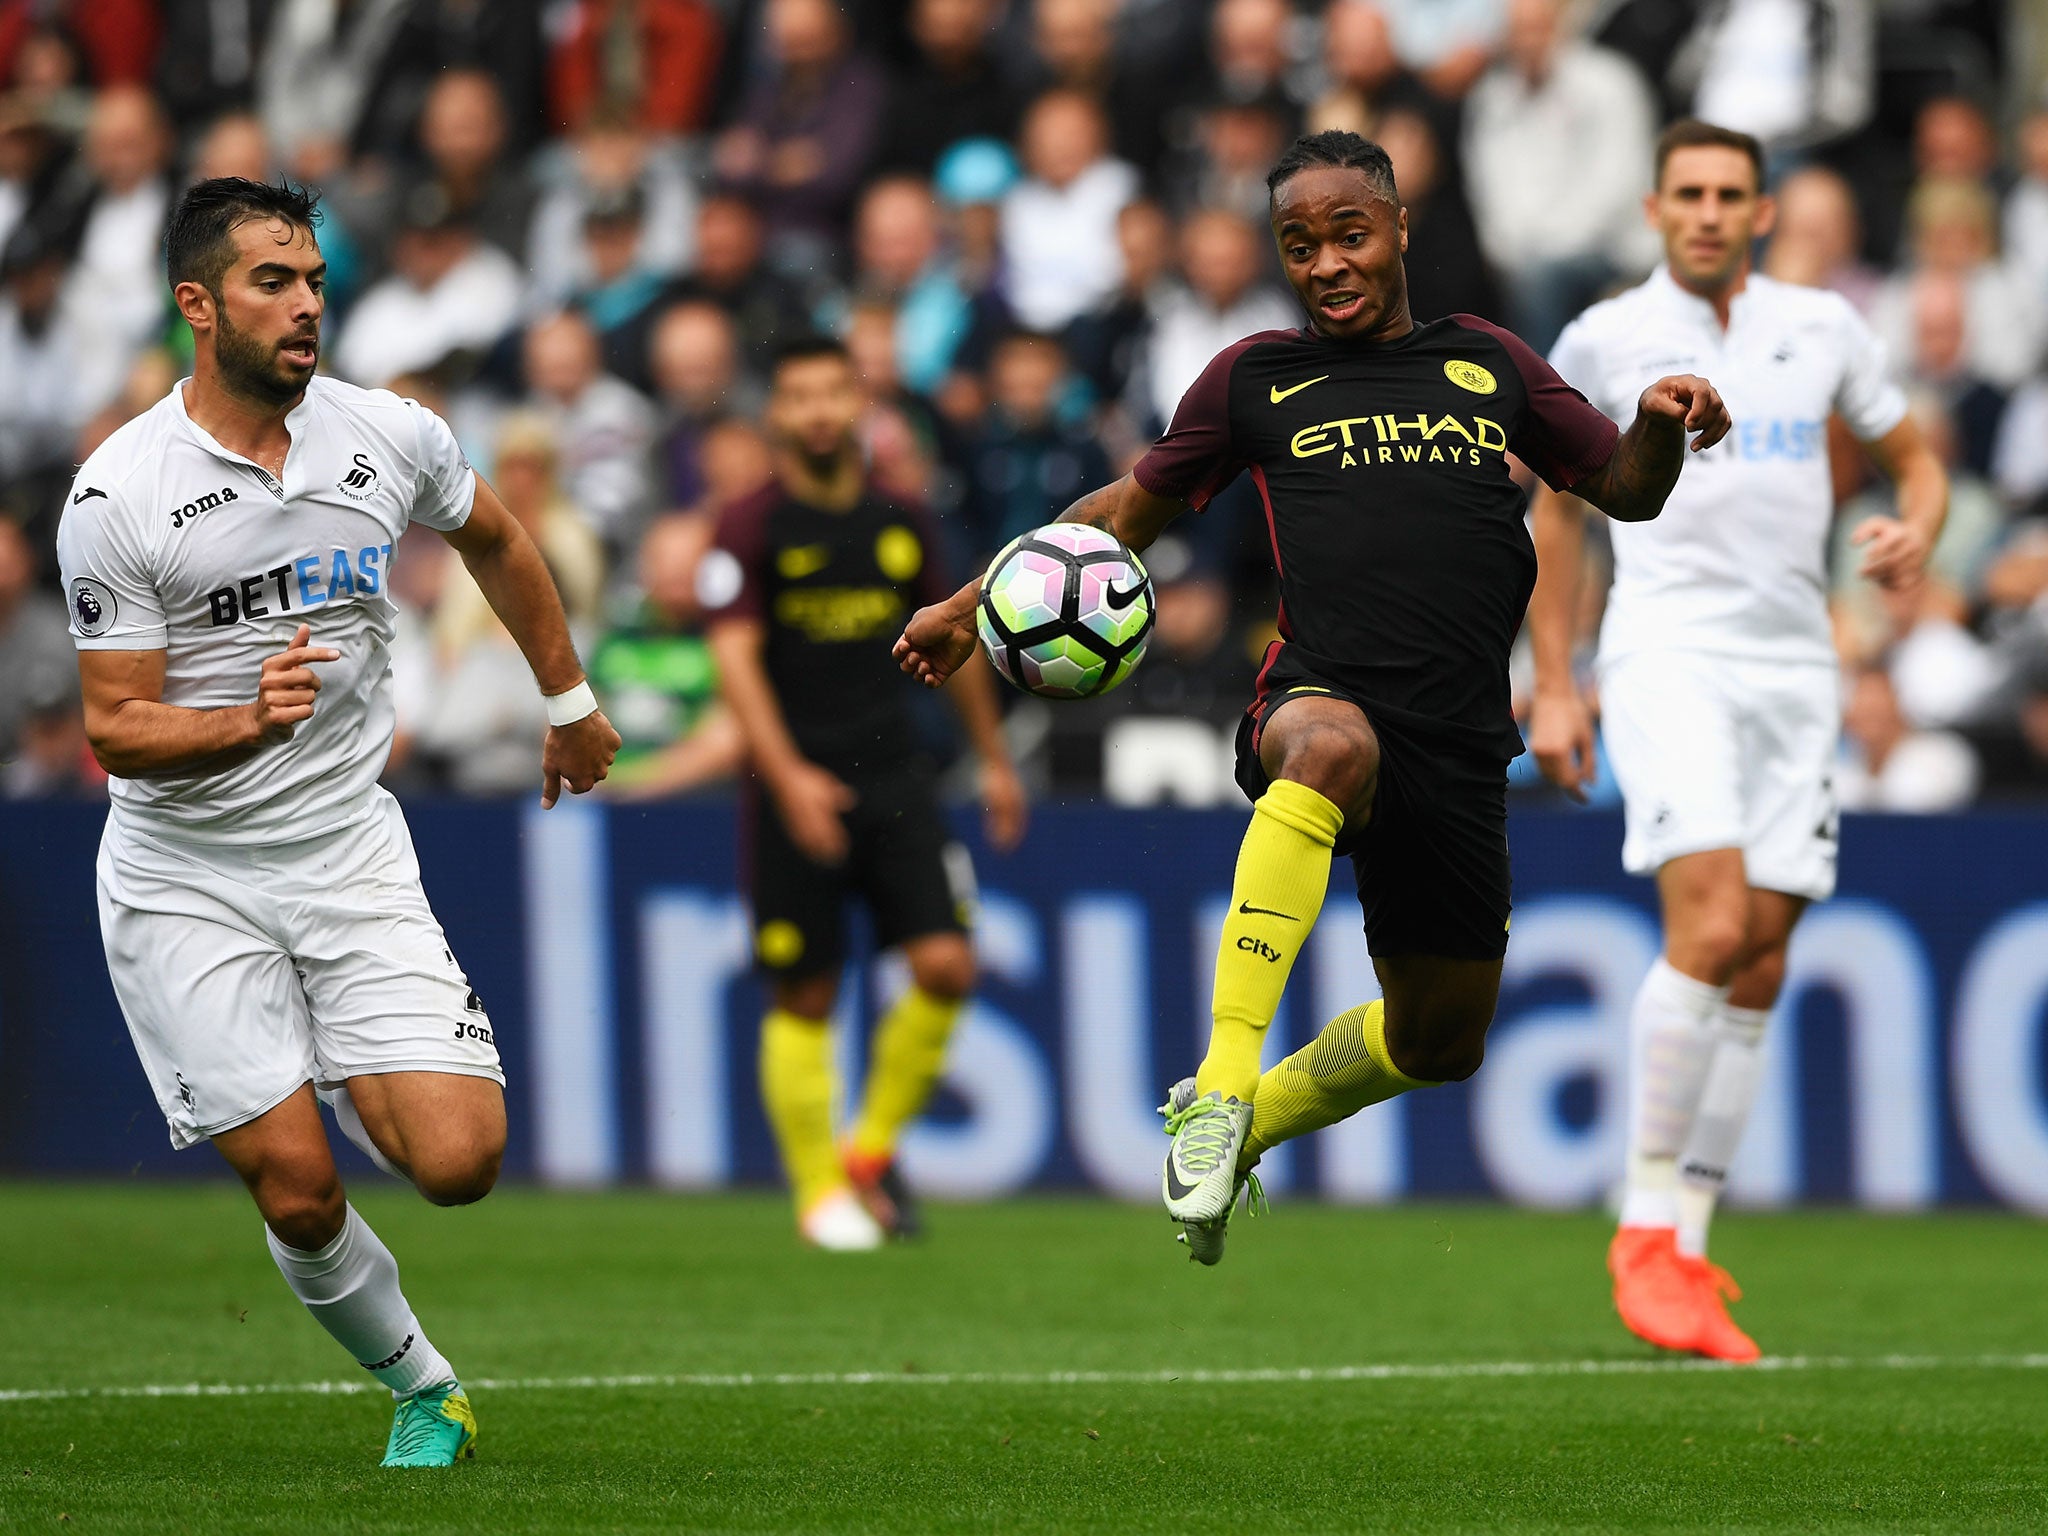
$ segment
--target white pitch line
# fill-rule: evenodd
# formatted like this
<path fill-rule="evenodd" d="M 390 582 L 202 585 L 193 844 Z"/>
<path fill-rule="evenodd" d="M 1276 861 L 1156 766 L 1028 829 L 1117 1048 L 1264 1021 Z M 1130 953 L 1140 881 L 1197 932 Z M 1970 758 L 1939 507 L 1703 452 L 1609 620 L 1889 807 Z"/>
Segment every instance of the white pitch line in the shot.
<path fill-rule="evenodd" d="M 1008 1387 L 1305 1384 L 1493 1378 L 1538 1378 L 1715 1373 L 1777 1373 L 1980 1369 L 2029 1371 L 2048 1369 L 2048 1354 L 2021 1355 L 1828 1357 L 1771 1356 L 1745 1367 L 1707 1360 L 1625 1359 L 1367 1364 L 1335 1367 L 1029 1372 L 681 1373 L 471 1380 L 467 1385 L 479 1391 L 604 1391 L 638 1389 L 723 1389 L 767 1387 L 1004 1386 Z M 382 1393 L 381 1384 L 358 1380 L 264 1384 L 194 1383 L 39 1389 L 0 1389 L 0 1403 L 103 1399 L 162 1399 Z"/>

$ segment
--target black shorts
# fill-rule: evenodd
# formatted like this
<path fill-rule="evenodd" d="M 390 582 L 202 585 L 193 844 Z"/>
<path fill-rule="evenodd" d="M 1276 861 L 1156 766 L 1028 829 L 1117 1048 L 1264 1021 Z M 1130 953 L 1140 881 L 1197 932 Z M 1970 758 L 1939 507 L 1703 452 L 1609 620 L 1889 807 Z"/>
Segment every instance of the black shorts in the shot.
<path fill-rule="evenodd" d="M 755 789 L 748 795 L 745 860 L 753 912 L 755 956 L 762 970 L 787 980 L 837 971 L 845 957 L 848 902 L 856 898 L 865 903 L 873 920 L 877 947 L 889 948 L 931 933 L 969 931 L 974 907 L 973 871 L 966 848 L 953 837 L 938 802 L 935 782 L 928 771 L 915 767 L 852 782 L 859 801 L 843 816 L 851 845 L 844 864 L 819 865 L 794 847 L 769 797 Z"/>
<path fill-rule="evenodd" d="M 1371 706 L 1294 662 L 1284 647 L 1262 674 L 1260 692 L 1238 725 L 1236 781 L 1254 802 L 1271 783 L 1258 757 L 1265 723 L 1291 700 L 1304 696 L 1337 697 L 1364 711 L 1379 741 L 1381 759 L 1370 822 L 1361 830 L 1341 836 L 1336 851 L 1352 858 L 1369 948 L 1375 956 L 1422 955 L 1498 960 L 1505 954 L 1511 905 L 1510 859 L 1506 834 L 1506 766 L 1496 757 L 1431 740 L 1395 722 L 1375 716 Z"/>

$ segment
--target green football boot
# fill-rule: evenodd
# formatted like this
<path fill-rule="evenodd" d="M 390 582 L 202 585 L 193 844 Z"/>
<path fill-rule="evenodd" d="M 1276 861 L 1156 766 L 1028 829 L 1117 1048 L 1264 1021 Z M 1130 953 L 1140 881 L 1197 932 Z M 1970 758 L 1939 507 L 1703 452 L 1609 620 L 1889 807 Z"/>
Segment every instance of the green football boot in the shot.
<path fill-rule="evenodd" d="M 460 1458 L 473 1457 L 477 1428 L 475 1414 L 459 1383 L 451 1382 L 426 1388 L 397 1400 L 393 1425 L 382 1467 L 447 1467 Z"/>

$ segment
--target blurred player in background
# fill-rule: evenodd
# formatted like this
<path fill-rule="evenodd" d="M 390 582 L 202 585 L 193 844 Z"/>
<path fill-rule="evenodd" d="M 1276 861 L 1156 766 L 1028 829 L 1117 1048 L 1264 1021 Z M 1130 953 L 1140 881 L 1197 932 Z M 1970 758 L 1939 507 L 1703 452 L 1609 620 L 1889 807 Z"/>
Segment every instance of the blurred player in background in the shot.
<path fill-rule="evenodd" d="M 1588 310 L 1561 335 L 1551 359 L 1559 373 L 1617 418 L 1648 379 L 1673 367 L 1711 371 L 1740 427 L 1688 471 L 1658 521 L 1614 530 L 1615 575 L 1598 648 L 1599 697 L 1606 747 L 1626 802 L 1625 867 L 1657 878 L 1667 939 L 1632 1009 L 1628 1172 L 1621 1224 L 1609 1252 L 1616 1304 L 1627 1327 L 1653 1344 L 1742 1362 L 1759 1350 L 1726 1313 L 1733 1282 L 1706 1259 L 1708 1225 L 1757 1091 L 1766 1021 L 1784 980 L 1788 939 L 1804 907 L 1835 889 L 1838 816 L 1831 776 L 1841 730 L 1840 683 L 1826 604 L 1826 553 L 1834 503 L 1826 443 L 1829 414 L 1838 414 L 1898 487 L 1898 518 L 1872 518 L 1855 531 L 1864 575 L 1890 589 L 1917 582 L 1946 515 L 1947 480 L 1888 375 L 1881 346 L 1844 298 L 1753 274 L 1750 248 L 1773 220 L 1756 140 L 1693 120 L 1664 131 L 1647 212 L 1664 239 L 1667 263 L 1640 286 Z M 1583 507 L 1539 489 L 1532 519 L 1543 572 L 1528 613 L 1538 679 L 1529 742 L 1547 776 L 1577 796 L 1595 773 L 1591 716 L 1572 675 L 1571 637 L 1582 561 Z"/>
<path fill-rule="evenodd" d="M 777 359 L 766 419 L 776 440 L 777 482 L 724 513 L 697 582 L 726 698 L 744 734 L 758 791 L 749 801 L 747 857 L 758 963 L 772 980 L 773 1006 L 762 1022 L 758 1074 L 805 1240 L 828 1250 L 862 1250 L 917 1231 L 917 1216 L 895 1160 L 898 1137 L 935 1091 L 951 1032 L 976 979 L 970 932 L 975 886 L 967 851 L 949 833 L 912 711 L 914 696 L 891 662 L 890 643 L 913 607 L 943 595 L 941 550 L 923 511 L 889 499 L 870 484 L 856 432 L 863 403 L 849 353 L 836 340 L 792 342 Z M 879 948 L 902 948 L 911 983 L 875 1029 L 859 1111 L 843 1150 L 834 1139 L 830 1016 L 838 993 L 850 900 L 866 904 Z M 1026 802 L 1001 734 L 989 667 L 971 668 L 953 698 L 978 756 L 991 844 L 1007 850 L 1022 837 Z"/>
<path fill-rule="evenodd" d="M 1216 1263 L 1236 1200 L 1262 1150 L 1407 1091 L 1476 1072 L 1497 1000 L 1510 911 L 1504 772 L 1522 746 L 1510 715 L 1507 661 L 1537 571 L 1508 452 L 1621 519 L 1653 519 L 1680 473 L 1689 431 L 1706 447 L 1728 430 L 1714 387 L 1691 374 L 1645 382 L 1635 422 L 1622 434 L 1512 334 L 1467 315 L 1417 325 L 1409 311 L 1404 261 L 1409 229 L 1386 152 L 1354 134 L 1333 130 L 1298 140 L 1268 176 L 1272 226 L 1286 274 L 1311 319 L 1303 330 L 1261 332 L 1218 353 L 1183 398 L 1169 430 L 1127 477 L 1078 501 L 1063 517 L 1106 529 L 1140 551 L 1189 506 L 1199 508 L 1248 468 L 1264 501 L 1281 588 L 1280 626 L 1239 733 L 1239 781 L 1255 808 L 1240 853 L 1215 968 L 1212 1036 L 1196 1077 L 1171 1093 L 1163 1196 L 1195 1259 Z M 1312 1042 L 1261 1076 L 1260 1049 L 1292 966 L 1319 914 L 1334 852 L 1350 853 L 1383 998 L 1342 1013 Z M 940 681 L 974 652 L 974 585 L 915 616 L 897 650 L 903 665 L 930 683 Z"/>
<path fill-rule="evenodd" d="M 187 190 L 170 219 L 166 247 L 174 298 L 196 341 L 195 374 L 94 452 L 77 474 L 58 538 L 91 744 L 113 783 L 97 878 L 110 977 L 176 1147 L 211 1139 L 253 1193 L 285 1281 L 330 1334 L 397 1398 L 385 1466 L 443 1466 L 471 1450 L 476 1421 L 451 1365 L 431 1344 L 401 1290 L 396 1260 L 346 1200 L 317 1103 L 326 1098 L 351 1140 L 437 1205 L 472 1203 L 493 1187 L 506 1140 L 503 1076 L 489 1020 L 425 900 L 409 834 L 396 801 L 378 785 L 392 737 L 390 561 L 409 522 L 443 533 L 532 663 L 552 723 L 542 753 L 543 805 L 602 780 L 619 743 L 584 680 L 552 578 L 528 535 L 466 462 L 444 422 L 413 401 L 315 376 L 325 298 L 314 198 L 292 187 L 220 178 Z"/>

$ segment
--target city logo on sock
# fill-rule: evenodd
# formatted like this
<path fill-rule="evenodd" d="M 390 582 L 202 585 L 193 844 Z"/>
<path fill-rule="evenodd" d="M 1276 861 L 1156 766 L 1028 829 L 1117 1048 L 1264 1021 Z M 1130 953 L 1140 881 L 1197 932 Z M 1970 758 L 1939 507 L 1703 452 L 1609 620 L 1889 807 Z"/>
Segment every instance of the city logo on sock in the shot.
<path fill-rule="evenodd" d="M 1714 1167 L 1694 1160 L 1689 1160 L 1682 1165 L 1681 1174 L 1686 1177 L 1702 1179 L 1718 1184 L 1725 1184 L 1728 1172 L 1723 1168 Z"/>
<path fill-rule="evenodd" d="M 1277 963 L 1283 958 L 1282 953 L 1264 940 L 1248 935 L 1240 937 L 1236 942 L 1236 947 L 1241 951 L 1256 954 L 1270 963 Z"/>
<path fill-rule="evenodd" d="M 409 1352 L 415 1341 L 416 1335 L 408 1334 L 397 1350 L 385 1359 L 373 1363 L 359 1362 L 365 1369 L 373 1372 L 392 1367 L 401 1361 Z"/>
<path fill-rule="evenodd" d="M 1246 901 L 1241 901 L 1237 911 L 1242 915 L 1268 915 L 1278 917 L 1288 921 L 1301 921 L 1298 917 L 1275 910 L 1252 906 Z"/>

